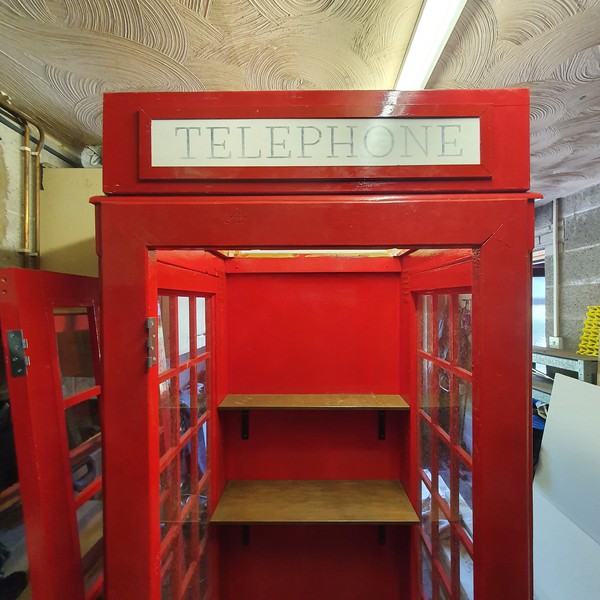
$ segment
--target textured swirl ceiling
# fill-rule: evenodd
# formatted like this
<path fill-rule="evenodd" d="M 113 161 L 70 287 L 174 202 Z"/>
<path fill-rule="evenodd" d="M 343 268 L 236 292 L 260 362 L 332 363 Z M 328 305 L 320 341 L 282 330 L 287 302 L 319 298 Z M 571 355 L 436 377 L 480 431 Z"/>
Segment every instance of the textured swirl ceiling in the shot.
<path fill-rule="evenodd" d="M 0 0 L 0 89 L 11 96 L 15 105 L 35 117 L 57 138 L 73 147 L 101 143 L 101 98 L 104 91 L 150 90 L 373 89 L 393 88 L 423 0 Z M 550 198 L 563 196 L 600 181 L 600 0 L 469 0 L 428 85 L 433 88 L 530 87 L 532 94 L 531 124 L 532 188 Z"/>

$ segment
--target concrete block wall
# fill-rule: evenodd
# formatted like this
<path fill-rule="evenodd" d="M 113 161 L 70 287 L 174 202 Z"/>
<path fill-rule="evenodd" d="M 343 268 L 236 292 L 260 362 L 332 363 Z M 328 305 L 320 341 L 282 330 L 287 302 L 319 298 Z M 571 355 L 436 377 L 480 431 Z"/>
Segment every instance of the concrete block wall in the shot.
<path fill-rule="evenodd" d="M 588 305 L 600 305 L 600 184 L 558 200 L 558 227 L 559 241 L 558 254 L 559 276 L 559 335 L 564 338 L 564 349 L 577 351 Z M 552 242 L 552 203 L 536 209 L 535 237 L 536 249 L 545 249 L 546 255 L 546 336 L 553 335 L 553 278 L 554 260 Z"/>

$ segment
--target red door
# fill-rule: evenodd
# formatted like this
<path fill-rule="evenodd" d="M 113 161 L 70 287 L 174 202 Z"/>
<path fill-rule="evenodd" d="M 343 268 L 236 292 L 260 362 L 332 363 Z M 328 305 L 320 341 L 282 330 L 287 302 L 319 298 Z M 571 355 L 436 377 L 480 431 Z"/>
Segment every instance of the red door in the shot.
<path fill-rule="evenodd" d="M 19 474 L 19 494 L 22 502 L 29 563 L 29 574 L 32 597 L 53 600 L 91 600 L 100 596 L 103 586 L 102 549 L 102 469 L 100 419 L 100 362 L 98 338 L 98 280 L 90 278 L 39 271 L 5 269 L 0 271 L 0 323 Z"/>

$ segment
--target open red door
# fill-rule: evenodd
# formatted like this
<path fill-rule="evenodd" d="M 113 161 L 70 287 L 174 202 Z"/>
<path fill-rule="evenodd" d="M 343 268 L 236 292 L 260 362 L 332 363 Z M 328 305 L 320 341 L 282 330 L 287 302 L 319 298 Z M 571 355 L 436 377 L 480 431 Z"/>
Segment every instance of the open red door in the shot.
<path fill-rule="evenodd" d="M 38 271 L 3 269 L 0 273 L 0 323 L 19 475 L 18 485 L 3 494 L 11 493 L 22 502 L 29 563 L 30 592 L 32 597 L 53 600 L 93 600 L 101 595 L 103 586 L 102 509 L 102 473 L 100 407 L 100 362 L 98 336 L 98 280 L 91 278 Z"/>

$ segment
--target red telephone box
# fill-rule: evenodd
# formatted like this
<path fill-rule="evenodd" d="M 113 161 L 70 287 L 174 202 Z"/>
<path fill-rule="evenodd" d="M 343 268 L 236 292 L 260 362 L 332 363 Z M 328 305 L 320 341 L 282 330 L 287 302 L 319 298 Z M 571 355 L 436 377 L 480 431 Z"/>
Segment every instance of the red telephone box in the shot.
<path fill-rule="evenodd" d="M 531 598 L 530 289 L 534 196 L 529 193 L 528 95 L 524 90 L 481 91 L 110 94 L 105 97 L 104 198 L 95 198 L 102 280 L 104 388 L 105 592 L 107 599 L 315 600 L 373 598 L 381 600 Z"/>

